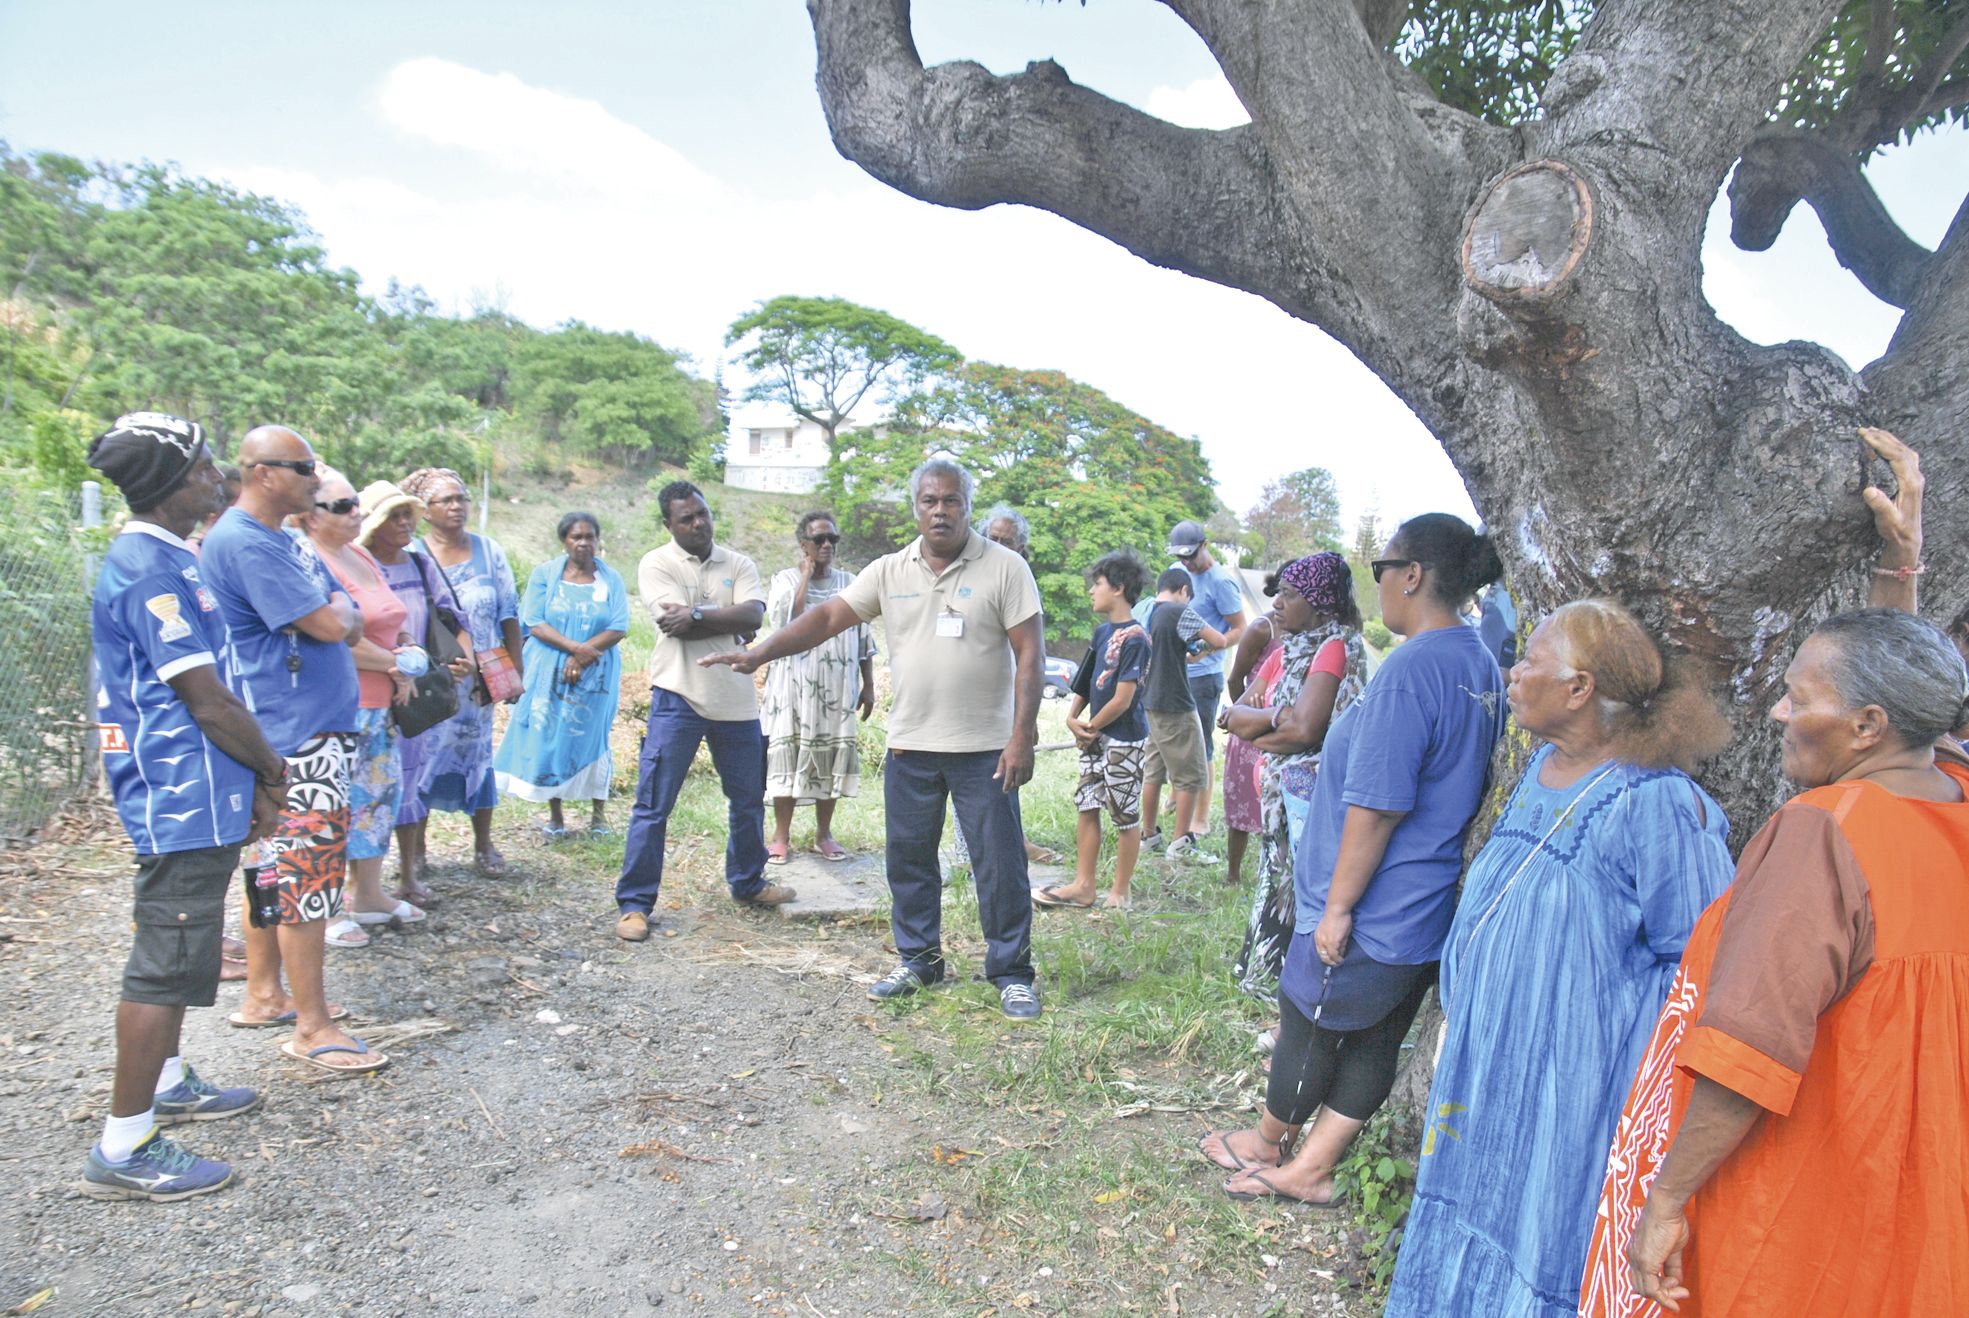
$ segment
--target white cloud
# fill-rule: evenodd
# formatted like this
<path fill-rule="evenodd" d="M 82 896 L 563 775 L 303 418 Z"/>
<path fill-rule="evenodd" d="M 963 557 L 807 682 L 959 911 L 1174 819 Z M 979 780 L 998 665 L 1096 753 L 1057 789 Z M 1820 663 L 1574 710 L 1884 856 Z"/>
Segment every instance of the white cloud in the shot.
<path fill-rule="evenodd" d="M 403 61 L 388 72 L 378 93 L 378 105 L 387 122 L 407 134 L 439 146 L 465 149 L 507 169 L 581 187 L 594 192 L 640 199 L 701 198 L 718 194 L 720 186 L 678 152 L 609 112 L 599 102 L 534 86 L 509 73 L 490 74 L 439 58 L 427 57 Z"/>
<path fill-rule="evenodd" d="M 1150 92 L 1143 107 L 1149 113 L 1179 126 L 1204 129 L 1224 129 L 1250 122 L 1249 115 L 1229 83 L 1219 74 L 1179 87 L 1158 87 Z"/>

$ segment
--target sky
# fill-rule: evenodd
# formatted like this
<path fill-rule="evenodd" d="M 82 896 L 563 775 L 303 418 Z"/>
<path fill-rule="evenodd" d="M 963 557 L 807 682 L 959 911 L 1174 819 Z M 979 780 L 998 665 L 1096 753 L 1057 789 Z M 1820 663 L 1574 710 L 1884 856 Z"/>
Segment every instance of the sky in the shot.
<path fill-rule="evenodd" d="M 449 311 L 494 305 L 542 327 L 571 319 L 651 336 L 710 374 L 721 363 L 725 327 L 761 300 L 782 294 L 838 296 L 881 308 L 940 335 L 973 360 L 1065 371 L 1175 432 L 1199 437 L 1230 507 L 1248 509 L 1267 480 L 1312 464 L 1334 472 L 1348 525 L 1371 508 L 1386 521 L 1437 509 L 1475 515 L 1448 458 L 1414 416 L 1338 343 L 1258 298 L 1154 267 L 1057 217 L 1008 205 L 968 213 L 921 204 L 876 182 L 835 152 L 815 93 L 813 34 L 799 0 L 664 0 L 660 3 L 339 0 L 334 4 L 0 0 L 0 136 L 17 151 L 57 150 L 91 159 L 164 161 L 299 205 L 330 255 L 379 293 L 391 279 L 421 286 Z M 1227 127 L 1245 116 L 1201 42 L 1155 0 L 916 0 L 916 40 L 925 62 L 971 58 L 1000 73 L 1055 57 L 1077 81 L 1186 126 Z M 1815 338 L 1858 367 L 1883 351 L 1899 316 L 1837 266 L 1809 209 L 1800 206 L 1770 253 L 1734 250 L 1720 198 L 1704 248 L 1706 292 L 1721 315 L 1756 342 Z M 1880 155 L 1869 172 L 1892 213 L 1918 242 L 1938 243 L 1969 181 L 1969 133 L 1953 130 Z"/>

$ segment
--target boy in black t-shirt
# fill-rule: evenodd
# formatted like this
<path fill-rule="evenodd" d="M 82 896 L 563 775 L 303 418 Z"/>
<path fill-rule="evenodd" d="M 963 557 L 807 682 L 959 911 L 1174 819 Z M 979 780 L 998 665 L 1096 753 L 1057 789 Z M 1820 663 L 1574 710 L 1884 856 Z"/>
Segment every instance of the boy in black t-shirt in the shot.
<path fill-rule="evenodd" d="M 1163 836 L 1156 828 L 1161 784 L 1166 780 L 1173 789 L 1174 836 L 1164 852 L 1168 859 L 1196 864 L 1216 864 L 1219 858 L 1203 851 L 1191 825 L 1199 794 L 1208 782 L 1209 765 L 1187 667 L 1191 654 L 1223 647 L 1224 637 L 1206 624 L 1190 604 L 1192 589 L 1190 576 L 1183 568 L 1170 568 L 1157 581 L 1158 595 L 1144 618 L 1150 641 L 1150 675 L 1144 696 L 1148 745 L 1145 757 L 1144 830 L 1143 845 L 1158 846 Z"/>
<path fill-rule="evenodd" d="M 1126 909 L 1140 842 L 1140 807 L 1147 729 L 1142 696 L 1151 665 L 1148 634 L 1130 613 L 1147 575 L 1140 558 L 1124 550 L 1104 556 L 1088 572 L 1090 605 L 1102 620 L 1076 675 L 1073 702 L 1066 721 L 1080 749 L 1080 775 L 1075 794 L 1078 815 L 1076 876 L 1072 884 L 1048 886 L 1033 894 L 1034 905 L 1045 908 L 1094 906 L 1102 838 L 1101 817 L 1104 811 L 1114 820 L 1118 833 L 1116 872 L 1105 909 Z"/>

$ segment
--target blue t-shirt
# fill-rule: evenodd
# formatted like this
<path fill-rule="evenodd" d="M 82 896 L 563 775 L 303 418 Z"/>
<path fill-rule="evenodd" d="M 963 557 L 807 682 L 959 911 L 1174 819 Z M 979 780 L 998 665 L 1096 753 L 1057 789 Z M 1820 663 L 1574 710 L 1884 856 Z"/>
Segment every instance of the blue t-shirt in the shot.
<path fill-rule="evenodd" d="M 1145 711 L 1146 677 L 1150 667 L 1150 645 L 1148 635 L 1141 625 L 1131 620 L 1123 623 L 1105 622 L 1098 626 L 1076 678 L 1075 690 L 1087 700 L 1086 716 L 1090 719 L 1099 714 L 1114 697 L 1117 685 L 1125 680 L 1136 684 L 1128 711 L 1102 727 L 1101 734 L 1117 741 L 1134 742 L 1146 740 L 1148 733 Z"/>
<path fill-rule="evenodd" d="M 359 690 L 352 652 L 344 642 L 315 640 L 291 624 L 329 602 L 333 588 L 327 569 L 304 540 L 268 528 L 236 506 L 225 512 L 204 539 L 202 559 L 207 584 L 216 596 L 231 637 L 232 683 L 236 692 L 256 716 L 269 743 L 284 756 L 318 733 L 356 731 Z M 290 656 L 299 658 L 299 672 L 290 671 Z"/>
<path fill-rule="evenodd" d="M 1391 652 L 1353 705 L 1335 721 L 1327 735 L 1295 865 L 1298 933 L 1310 934 L 1323 915 L 1348 806 L 1407 812 L 1393 831 L 1380 866 L 1354 909 L 1353 935 L 1368 956 L 1387 964 L 1417 964 L 1438 960 L 1454 911 L 1463 839 L 1484 791 L 1491 754 L 1507 715 L 1500 670 L 1474 629 L 1458 625 L 1411 637 Z"/>
<path fill-rule="evenodd" d="M 152 522 L 132 521 L 106 552 L 97 580 L 92 607 L 92 644 L 97 667 L 98 733 L 106 775 L 122 822 L 140 856 L 241 844 L 249 829 L 254 778 L 252 772 L 213 745 L 167 682 L 196 666 L 218 665 L 223 680 L 228 635 L 215 597 L 200 581 L 199 562 L 182 539 Z"/>
<path fill-rule="evenodd" d="M 1235 572 L 1221 564 L 1214 564 L 1207 572 L 1197 573 L 1186 564 L 1177 562 L 1192 578 L 1192 606 L 1210 628 L 1220 633 L 1226 632 L 1229 618 L 1245 610 L 1244 595 Z M 1226 651 L 1212 651 L 1187 667 L 1190 678 L 1224 673 Z"/>

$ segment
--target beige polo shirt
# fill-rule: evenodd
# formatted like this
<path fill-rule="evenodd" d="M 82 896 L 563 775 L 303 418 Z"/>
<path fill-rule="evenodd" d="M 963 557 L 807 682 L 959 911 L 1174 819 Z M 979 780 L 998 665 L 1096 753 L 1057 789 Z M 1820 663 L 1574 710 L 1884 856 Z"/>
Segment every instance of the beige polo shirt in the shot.
<path fill-rule="evenodd" d="M 702 562 L 672 541 L 646 553 L 639 564 L 639 590 L 654 619 L 666 603 L 709 609 L 765 600 L 757 568 L 749 557 L 715 543 L 708 561 Z M 696 661 L 706 656 L 738 648 L 737 638 L 726 634 L 689 641 L 667 636 L 659 628 L 649 667 L 651 686 L 681 695 L 702 718 L 722 721 L 757 720 L 759 711 L 753 679 L 729 667 L 701 668 Z"/>
<path fill-rule="evenodd" d="M 1008 636 L 1009 629 L 1039 614 L 1041 605 L 1033 575 L 1023 558 L 973 532 L 956 560 L 937 577 L 924 560 L 922 539 L 867 566 L 839 596 L 865 621 L 884 618 L 893 690 L 887 742 L 891 749 L 948 752 L 1000 751 L 1011 741 L 1016 663 Z"/>

